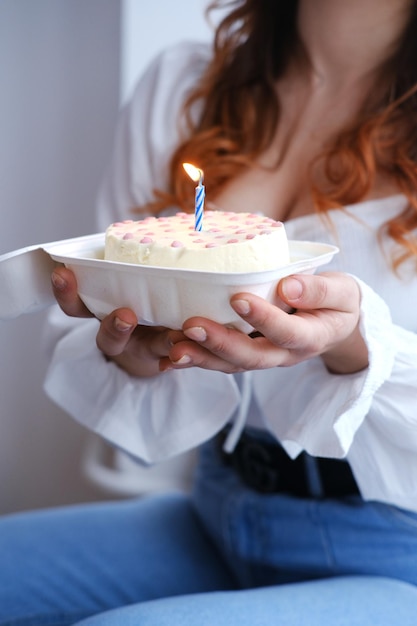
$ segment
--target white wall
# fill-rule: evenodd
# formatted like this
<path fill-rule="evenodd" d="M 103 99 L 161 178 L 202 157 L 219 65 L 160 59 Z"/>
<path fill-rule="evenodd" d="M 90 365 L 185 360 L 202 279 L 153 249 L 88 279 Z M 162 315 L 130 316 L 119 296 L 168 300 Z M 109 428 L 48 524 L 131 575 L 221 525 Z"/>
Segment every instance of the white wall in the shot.
<path fill-rule="evenodd" d="M 0 254 L 26 245 L 89 233 L 95 231 L 93 211 L 97 187 L 111 148 L 119 101 L 120 25 L 120 6 L 117 0 L 0 0 L 0 209 L 1 213 Z M 83 476 L 78 462 L 86 439 L 86 432 L 47 400 L 41 388 L 47 364 L 38 339 L 45 315 L 35 314 L 0 323 L 0 512 L 93 498 L 97 493 Z"/>
<path fill-rule="evenodd" d="M 211 40 L 212 30 L 205 17 L 205 10 L 210 0 L 154 0 L 150 2 L 142 0 L 122 0 L 122 36 L 121 59 L 121 100 L 126 101 L 138 76 L 143 70 L 151 59 L 164 47 L 181 40 L 195 40 L 200 41 Z"/>
<path fill-rule="evenodd" d="M 207 0 L 152 0 L 0 0 L 0 207 L 1 213 L 0 254 L 27 245 L 85 234 L 95 231 L 93 211 L 97 186 L 110 153 L 119 103 L 126 99 L 137 76 L 160 48 L 179 39 L 207 39 L 211 34 L 202 14 Z M 45 315 L 39 313 L 0 323 L 0 513 L 96 498 L 104 495 L 84 475 L 80 466 L 86 444 L 91 443 L 91 437 L 44 396 L 42 385 L 47 363 L 42 351 L 39 338 Z"/>

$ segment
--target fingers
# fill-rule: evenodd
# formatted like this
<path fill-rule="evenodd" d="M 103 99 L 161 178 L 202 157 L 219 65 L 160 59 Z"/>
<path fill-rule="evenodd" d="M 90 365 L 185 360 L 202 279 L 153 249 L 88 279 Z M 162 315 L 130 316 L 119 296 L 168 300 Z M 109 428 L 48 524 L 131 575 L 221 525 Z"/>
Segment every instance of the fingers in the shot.
<path fill-rule="evenodd" d="M 268 303 L 261 298 L 250 294 L 240 294 L 231 300 L 231 305 L 233 309 L 259 332 L 263 336 L 268 338 L 273 344 L 282 348 L 295 348 L 300 331 L 298 320 L 281 309 Z"/>
<path fill-rule="evenodd" d="M 56 267 L 53 272 L 51 278 L 53 293 L 60 307 L 68 316 L 75 317 L 93 317 L 92 313 L 87 308 L 81 300 L 78 295 L 76 278 L 70 270 L 64 267 Z"/>
<path fill-rule="evenodd" d="M 280 282 L 277 292 L 281 299 L 296 310 L 296 315 L 286 315 L 279 308 L 270 305 L 261 299 L 250 294 L 240 294 L 231 299 L 231 305 L 244 319 L 276 345 L 293 351 L 302 350 L 306 355 L 321 354 L 335 344 L 345 340 L 358 325 L 360 305 L 360 290 L 355 280 L 348 275 L 337 273 L 314 275 L 300 275 L 288 277 Z"/>
<path fill-rule="evenodd" d="M 231 373 L 242 371 L 241 362 L 244 358 L 245 346 L 239 342 L 246 341 L 251 341 L 247 336 L 238 331 L 234 331 L 204 318 L 191 318 L 184 325 L 183 331 L 185 336 L 183 340 L 175 344 L 171 349 L 169 355 L 171 366 L 177 369 L 181 368 L 194 367 Z M 191 341 L 186 341 L 187 337 Z"/>
<path fill-rule="evenodd" d="M 290 315 L 278 307 L 253 294 L 239 293 L 231 299 L 231 305 L 238 314 L 256 329 L 258 336 L 247 336 L 240 332 L 220 325 L 203 318 L 191 318 L 184 323 L 183 332 L 190 342 L 182 342 L 175 346 L 170 354 L 174 367 L 186 367 L 195 366 L 229 372 L 291 365 L 326 352 L 339 345 L 343 346 L 343 351 L 337 350 L 337 358 L 342 358 L 347 349 L 346 345 L 358 324 L 360 299 L 359 287 L 350 276 L 338 274 L 329 274 L 317 276 L 293 276 L 281 281 L 277 291 L 279 298 L 297 311 L 294 315 Z"/>
<path fill-rule="evenodd" d="M 281 280 L 278 286 L 278 294 L 281 299 L 292 307 L 298 309 L 310 310 L 323 309 L 332 309 L 340 311 L 353 311 L 358 307 L 360 299 L 360 292 L 357 283 L 350 276 L 339 273 L 324 273 L 317 275 L 298 275 L 290 276 Z"/>
<path fill-rule="evenodd" d="M 137 320 L 135 315 L 130 309 L 122 308 L 114 311 L 102 320 L 96 339 L 97 346 L 106 356 L 113 356 L 121 354 L 125 349 L 130 340 L 131 336 L 135 329 L 137 324 Z"/>
<path fill-rule="evenodd" d="M 168 355 L 170 350 L 175 343 L 185 338 L 181 331 L 174 331 L 166 328 L 137 325 L 137 318 L 133 311 L 127 308 L 121 308 L 114 311 L 102 320 L 96 339 L 97 346 L 107 357 L 114 357 L 126 353 L 126 358 L 131 362 L 136 360 L 140 371 L 140 361 L 155 361 Z"/>
<path fill-rule="evenodd" d="M 171 368 L 171 362 L 167 355 L 174 344 L 185 339 L 183 332 L 159 327 L 138 326 L 137 318 L 134 312 L 127 308 L 121 308 L 112 312 L 101 321 L 96 338 L 97 347 L 104 355 L 115 362 L 123 369 L 133 376 L 151 376 L 163 370 Z M 76 279 L 72 271 L 64 267 L 58 267 L 54 269 L 51 279 L 53 291 L 56 299 L 62 310 L 68 315 L 74 317 L 94 317 L 78 296 Z"/>
<path fill-rule="evenodd" d="M 223 326 L 203 318 L 190 318 L 184 325 L 183 329 L 184 335 L 193 341 L 187 342 L 182 342 L 174 347 L 170 354 L 174 367 L 195 366 L 206 369 L 213 369 L 229 373 L 273 367 L 284 364 L 288 357 L 288 350 L 284 347 L 273 343 L 266 337 L 259 335 L 255 337 L 246 335 L 240 331 Z M 275 307 L 267 305 L 273 310 L 284 316 L 289 316 Z M 260 297 L 260 303 L 264 302 Z"/>

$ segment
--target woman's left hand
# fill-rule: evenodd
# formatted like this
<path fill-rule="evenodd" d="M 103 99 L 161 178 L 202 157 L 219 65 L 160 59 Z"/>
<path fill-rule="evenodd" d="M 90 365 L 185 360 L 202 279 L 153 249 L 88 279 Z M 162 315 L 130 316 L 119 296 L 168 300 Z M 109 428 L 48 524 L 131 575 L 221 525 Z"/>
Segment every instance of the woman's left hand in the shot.
<path fill-rule="evenodd" d="M 282 301 L 297 311 L 290 315 L 278 307 L 255 295 L 244 293 L 233 296 L 231 304 L 235 311 L 258 332 L 248 335 L 201 317 L 190 318 L 183 324 L 183 332 L 189 340 L 177 342 L 170 350 L 169 357 L 160 364 L 162 369 L 174 368 L 197 367 L 229 373 L 293 365 L 320 354 L 331 372 L 338 374 L 354 373 L 368 366 L 368 351 L 359 329 L 360 292 L 358 284 L 352 277 L 341 273 L 324 273 L 319 275 L 296 275 L 281 280 L 277 288 L 277 294 Z"/>

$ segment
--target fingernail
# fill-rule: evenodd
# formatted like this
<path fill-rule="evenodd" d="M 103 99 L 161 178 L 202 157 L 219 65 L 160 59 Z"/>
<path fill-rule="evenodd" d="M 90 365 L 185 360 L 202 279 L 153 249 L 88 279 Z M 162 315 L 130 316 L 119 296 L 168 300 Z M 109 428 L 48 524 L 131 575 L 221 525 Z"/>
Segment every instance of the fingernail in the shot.
<path fill-rule="evenodd" d="M 53 272 L 51 276 L 52 283 L 54 287 L 58 290 L 63 291 L 67 286 L 67 282 L 58 274 L 54 272 Z"/>
<path fill-rule="evenodd" d="M 132 329 L 133 326 L 117 317 L 115 317 L 114 321 L 114 325 L 115 329 L 119 332 L 126 332 Z"/>
<path fill-rule="evenodd" d="M 176 361 L 172 361 L 173 365 L 185 365 L 191 363 L 191 357 L 188 355 L 186 354 Z"/>
<path fill-rule="evenodd" d="M 302 294 L 303 290 L 303 286 L 301 282 L 295 278 L 291 277 L 283 280 L 282 285 L 282 292 L 285 297 L 289 300 L 296 300 L 300 298 Z"/>
<path fill-rule="evenodd" d="M 184 334 L 189 338 L 195 341 L 200 342 L 204 342 L 207 338 L 207 334 L 204 328 L 202 327 L 193 327 L 188 329 L 184 330 Z"/>
<path fill-rule="evenodd" d="M 248 315 L 250 312 L 250 305 L 248 301 L 244 300 L 239 300 L 239 299 L 231 302 L 231 304 L 234 310 L 240 315 Z"/>

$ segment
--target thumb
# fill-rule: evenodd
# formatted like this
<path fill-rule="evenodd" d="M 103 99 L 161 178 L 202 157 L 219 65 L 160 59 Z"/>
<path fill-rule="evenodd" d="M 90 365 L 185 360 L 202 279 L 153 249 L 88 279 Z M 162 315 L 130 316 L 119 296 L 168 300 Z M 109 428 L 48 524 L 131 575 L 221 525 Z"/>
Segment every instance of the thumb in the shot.
<path fill-rule="evenodd" d="M 355 280 L 351 277 L 345 274 L 339 273 L 325 273 L 317 275 L 295 275 L 287 277 L 281 280 L 278 287 L 278 292 L 281 299 L 293 308 L 300 309 L 332 309 L 342 311 L 349 311 L 357 307 L 360 299 L 360 293 L 359 288 Z"/>
<path fill-rule="evenodd" d="M 295 307 L 295 302 L 298 308 L 304 292 L 305 291 L 303 283 L 298 276 L 291 276 L 283 279 L 279 282 L 278 292 L 280 296 L 286 303 L 291 305 Z"/>

